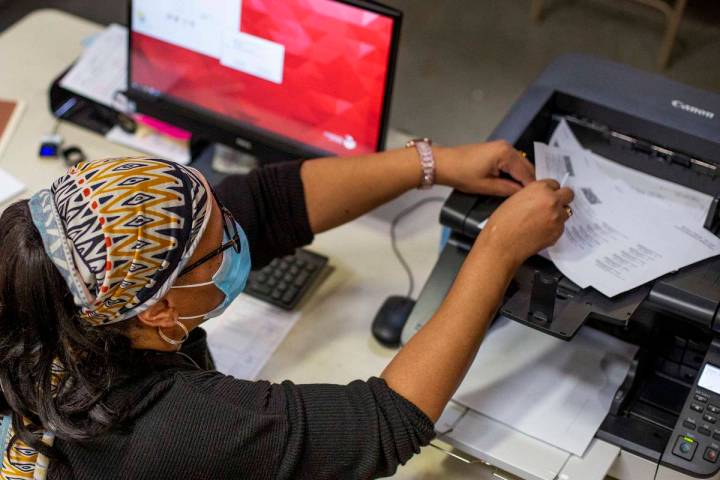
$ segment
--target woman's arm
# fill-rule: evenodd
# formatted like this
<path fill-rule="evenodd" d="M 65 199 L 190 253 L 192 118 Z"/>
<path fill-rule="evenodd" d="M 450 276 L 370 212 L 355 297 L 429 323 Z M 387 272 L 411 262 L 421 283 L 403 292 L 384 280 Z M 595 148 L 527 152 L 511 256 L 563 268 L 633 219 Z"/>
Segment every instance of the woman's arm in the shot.
<path fill-rule="evenodd" d="M 305 192 L 306 207 L 312 231 L 318 233 L 347 222 L 420 185 L 422 170 L 418 154 L 414 148 L 405 148 L 364 156 L 348 158 L 325 158 L 306 161 L 302 165 L 301 176 Z M 482 144 L 453 147 L 433 147 L 436 164 L 436 183 L 453 187 L 469 193 L 478 193 L 507 196 L 534 180 L 534 169 L 526 159 L 506 142 L 496 141 Z M 499 178 L 501 171 L 510 174 L 516 181 Z"/>
<path fill-rule="evenodd" d="M 386 368 L 382 376 L 393 390 L 413 403 L 433 421 L 437 420 L 461 381 L 473 360 L 487 328 L 494 316 L 508 284 L 517 268 L 527 257 L 554 243 L 561 235 L 568 216 L 565 207 L 572 201 L 573 195 L 568 188 L 560 188 L 556 181 L 547 180 L 534 183 L 509 199 L 495 212 L 468 255 L 446 299 L 431 320 L 407 343 Z"/>
<path fill-rule="evenodd" d="M 253 269 L 262 268 L 274 258 L 291 254 L 299 247 L 309 244 L 313 238 L 308 219 L 306 208 L 304 190 L 300 172 L 301 161 L 278 163 L 254 170 L 246 175 L 231 175 L 224 179 L 216 188 L 216 192 L 225 206 L 230 210 L 245 232 L 249 240 Z"/>

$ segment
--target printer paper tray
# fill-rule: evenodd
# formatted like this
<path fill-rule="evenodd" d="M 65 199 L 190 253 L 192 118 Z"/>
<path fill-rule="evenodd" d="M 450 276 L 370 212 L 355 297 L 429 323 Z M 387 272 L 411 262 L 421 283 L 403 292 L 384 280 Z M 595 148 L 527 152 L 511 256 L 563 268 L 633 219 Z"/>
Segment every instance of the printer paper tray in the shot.
<path fill-rule="evenodd" d="M 611 299 L 591 288 L 581 289 L 564 277 L 551 262 L 537 256 L 530 259 L 520 267 L 514 279 L 514 291 L 501 308 L 501 313 L 519 322 L 564 340 L 572 339 L 584 323 L 590 318 L 596 318 L 615 325 L 625 326 L 638 307 L 647 296 L 651 286 L 646 285 L 620 295 Z M 557 290 L 553 289 L 546 297 L 550 297 L 550 308 L 554 313 L 548 321 L 540 320 L 531 314 L 538 295 L 534 289 L 537 283 L 536 271 L 546 277 L 555 277 L 559 279 Z"/>
<path fill-rule="evenodd" d="M 603 480 L 608 473 L 620 454 L 620 448 L 598 439 L 594 439 L 582 459 L 565 451 L 517 431 L 503 424 L 452 401 L 448 406 L 436 424 L 439 438 L 461 451 L 479 459 L 485 463 L 527 480 Z M 651 476 L 632 480 L 652 480 L 654 476 L 654 467 Z"/>

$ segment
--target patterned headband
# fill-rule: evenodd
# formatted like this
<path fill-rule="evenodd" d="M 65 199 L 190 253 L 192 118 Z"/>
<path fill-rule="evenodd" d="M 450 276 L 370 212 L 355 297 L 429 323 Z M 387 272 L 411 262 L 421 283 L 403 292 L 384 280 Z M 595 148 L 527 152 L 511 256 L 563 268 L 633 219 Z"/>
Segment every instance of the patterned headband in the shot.
<path fill-rule="evenodd" d="M 29 200 L 32 218 L 41 235 L 46 252 L 65 279 L 83 319 L 92 325 L 110 324 L 130 318 L 147 309 L 165 295 L 194 251 L 208 223 L 212 206 L 204 178 L 195 170 L 169 161 L 141 158 L 119 158 L 80 163 L 54 182 L 50 189 L 38 192 Z"/>

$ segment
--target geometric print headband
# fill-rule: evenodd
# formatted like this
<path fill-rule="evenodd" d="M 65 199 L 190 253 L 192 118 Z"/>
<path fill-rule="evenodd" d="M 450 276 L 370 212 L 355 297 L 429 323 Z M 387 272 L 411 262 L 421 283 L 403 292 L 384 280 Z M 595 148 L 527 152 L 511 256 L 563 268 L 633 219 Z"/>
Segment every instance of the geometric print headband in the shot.
<path fill-rule="evenodd" d="M 170 161 L 141 158 L 118 158 L 80 163 L 54 182 L 50 189 L 43 190 L 32 196 L 29 203 L 33 221 L 41 235 L 45 250 L 65 280 L 83 319 L 93 326 L 115 323 L 132 317 L 146 310 L 165 295 L 194 251 L 209 221 L 212 202 L 209 197 L 209 188 L 203 176 L 193 169 Z"/>

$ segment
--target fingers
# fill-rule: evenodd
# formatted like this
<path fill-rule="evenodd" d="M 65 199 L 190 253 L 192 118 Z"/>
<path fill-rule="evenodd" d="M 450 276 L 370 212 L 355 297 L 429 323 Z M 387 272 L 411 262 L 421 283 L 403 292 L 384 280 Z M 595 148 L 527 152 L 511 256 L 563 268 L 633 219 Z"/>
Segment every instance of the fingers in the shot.
<path fill-rule="evenodd" d="M 569 205 L 574 199 L 574 191 L 567 187 L 562 187 L 564 188 L 560 188 L 555 192 L 559 199 L 562 205 Z"/>
<path fill-rule="evenodd" d="M 479 181 L 478 184 L 479 189 L 486 195 L 499 196 L 503 196 L 505 197 L 510 196 L 522 189 L 522 185 L 516 182 L 510 180 L 497 178 L 488 178 Z"/>
<path fill-rule="evenodd" d="M 560 185 L 559 182 L 553 179 L 543 179 L 536 182 L 539 184 L 541 184 L 551 189 L 552 190 L 556 190 L 556 191 L 560 189 Z"/>
<path fill-rule="evenodd" d="M 502 155 L 498 165 L 499 169 L 507 173 L 524 186 L 534 181 L 535 181 L 535 169 L 531 162 L 522 154 L 507 143 L 505 143 L 504 147 L 506 151 L 504 155 Z"/>

